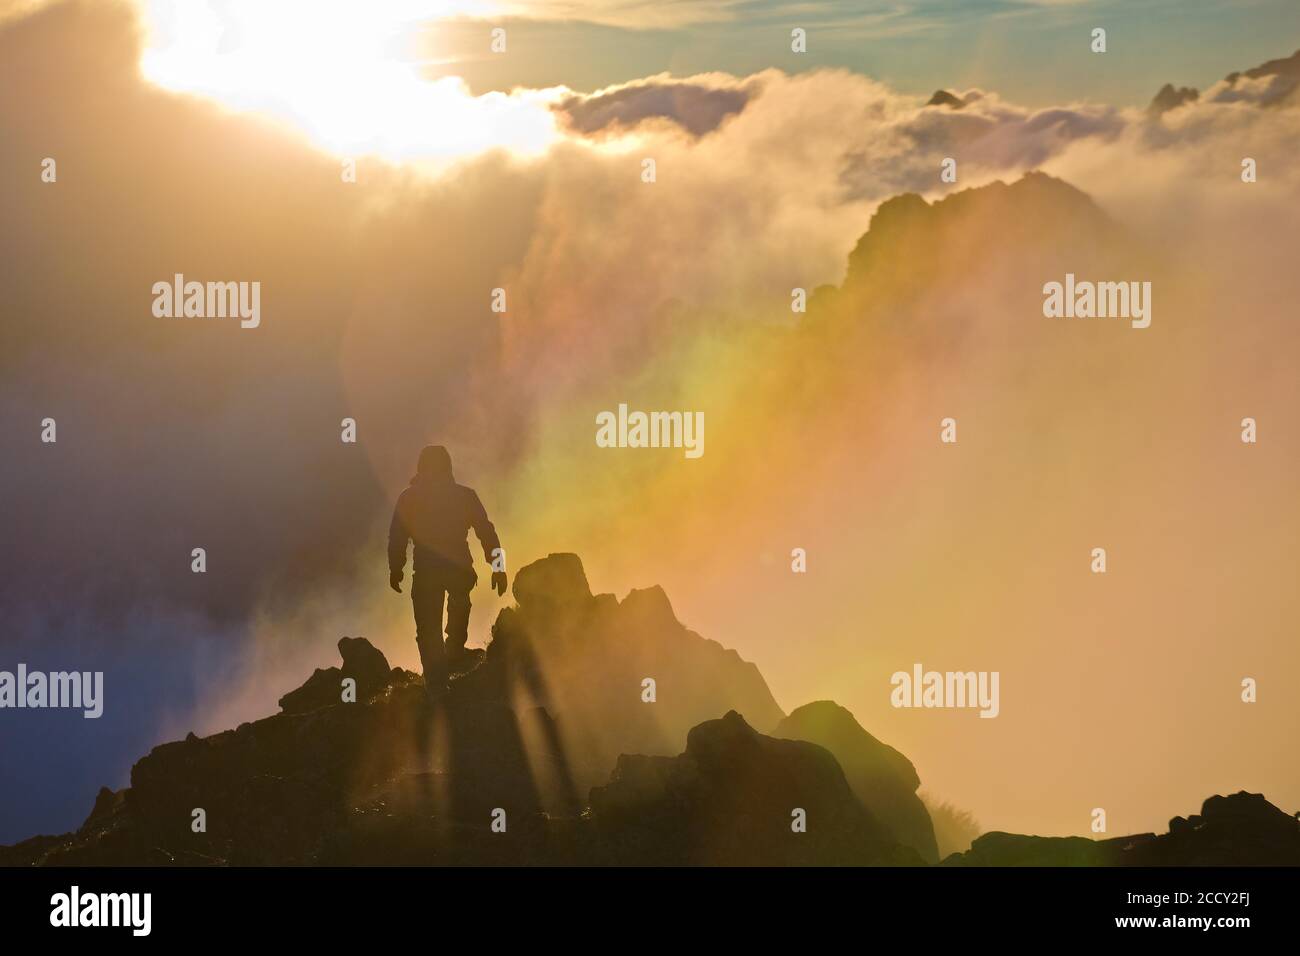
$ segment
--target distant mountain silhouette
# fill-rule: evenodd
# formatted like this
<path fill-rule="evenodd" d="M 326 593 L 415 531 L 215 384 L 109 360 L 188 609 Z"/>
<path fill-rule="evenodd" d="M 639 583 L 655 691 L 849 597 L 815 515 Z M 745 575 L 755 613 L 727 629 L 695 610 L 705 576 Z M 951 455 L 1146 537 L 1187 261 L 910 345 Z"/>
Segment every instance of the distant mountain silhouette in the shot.
<path fill-rule="evenodd" d="M 1134 241 L 1086 194 L 1058 178 L 1031 171 L 1013 183 L 996 182 L 956 192 L 930 203 L 917 193 L 902 193 L 882 203 L 850 253 L 845 277 L 840 286 L 821 286 L 810 299 L 808 318 L 801 326 L 802 333 L 824 341 L 821 349 L 854 349 L 859 338 L 877 344 L 880 333 L 929 343 L 929 331 L 951 341 L 969 321 L 957 318 L 967 310 L 947 302 L 968 301 L 971 276 L 1001 291 L 1007 312 L 1041 309 L 1041 282 L 1025 282 L 1025 276 L 1061 277 L 1068 271 L 1084 275 L 1131 270 L 1144 261 Z"/>
<path fill-rule="evenodd" d="M 682 627 L 660 588 L 633 592 L 620 603 L 611 595 L 592 596 L 576 555 L 553 555 L 520 570 L 514 590 L 519 607 L 502 610 L 480 667 L 453 681 L 443 707 L 430 709 L 419 674 L 389 666 L 382 653 L 361 637 L 339 640 L 342 665 L 320 670 L 281 699 L 281 713 L 218 734 L 161 744 L 134 765 L 128 789 L 101 790 L 85 823 L 72 834 L 36 837 L 0 851 L 0 865 L 528 864 L 919 865 L 935 857 L 933 829 L 916 793 L 917 776 L 907 758 L 864 731 L 846 710 L 823 700 L 783 716 L 753 664 Z M 1174 820 L 1170 834 L 1098 841 L 986 834 L 948 864 L 1300 863 L 1298 824 L 1255 794 L 1207 800 L 1201 816 Z M 609 757 L 589 792 L 582 780 L 602 754 Z M 657 678 L 657 701 L 642 702 L 642 677 Z M 356 682 L 356 702 L 342 700 L 346 679 Z M 754 724 L 775 728 L 775 737 L 755 731 Z"/>
<path fill-rule="evenodd" d="M 1285 106 L 1296 105 L 1299 98 L 1296 93 L 1300 88 L 1300 49 L 1290 56 L 1268 61 L 1256 67 L 1240 72 L 1230 73 L 1223 81 L 1233 88 L 1237 87 L 1243 77 L 1252 80 L 1269 79 L 1268 87 L 1260 102 L 1266 106 Z"/>
<path fill-rule="evenodd" d="M 971 226 L 984 222 L 997 224 L 996 246 L 971 249 L 972 254 L 1000 253 L 1024 241 L 1036 245 L 1059 232 L 1065 222 L 1073 234 L 1106 234 L 1115 226 L 1087 194 L 1056 178 L 1040 172 L 1029 172 L 1011 185 L 999 182 L 957 192 L 931 204 L 912 192 L 896 196 L 882 203 L 850 255 L 844 290 L 868 287 L 879 289 L 885 274 L 916 262 L 930 262 L 942 267 L 941 275 L 965 276 L 964 261 L 944 247 L 970 248 Z M 929 269 L 922 274 L 929 282 L 939 278 Z"/>
<path fill-rule="evenodd" d="M 1198 90 L 1190 87 L 1176 88 L 1171 84 L 1165 84 L 1157 93 L 1146 110 L 1150 115 L 1159 116 L 1188 102 L 1195 102 L 1199 96 Z"/>
<path fill-rule="evenodd" d="M 1229 73 L 1220 85 L 1216 84 L 1207 94 L 1209 100 L 1223 102 L 1250 99 L 1262 106 L 1272 108 L 1300 105 L 1300 49 L 1289 57 L 1274 59 L 1249 69 Z M 1188 87 L 1178 88 L 1167 82 L 1156 94 L 1147 108 L 1148 114 L 1157 117 L 1186 103 L 1197 101 L 1200 96 L 1198 89 Z M 1267 80 L 1262 88 L 1253 92 L 1248 96 L 1243 94 L 1244 80 L 1252 81 Z"/>
<path fill-rule="evenodd" d="M 947 106 L 958 110 L 962 108 L 966 105 L 965 101 L 954 94 L 946 90 L 940 89 L 935 92 L 925 105 L 928 106 Z"/>

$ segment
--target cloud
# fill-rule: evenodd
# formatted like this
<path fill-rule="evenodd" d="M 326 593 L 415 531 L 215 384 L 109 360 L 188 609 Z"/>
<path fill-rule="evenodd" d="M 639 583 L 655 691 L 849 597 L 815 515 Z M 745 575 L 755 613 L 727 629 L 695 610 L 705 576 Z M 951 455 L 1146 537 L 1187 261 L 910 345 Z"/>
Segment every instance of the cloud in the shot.
<path fill-rule="evenodd" d="M 635 29 L 674 29 L 730 21 L 735 18 L 737 4 L 732 0 L 692 0 L 667 4 L 646 0 L 543 0 L 536 2 L 521 0 L 506 0 L 500 7 L 506 15 L 551 20 L 568 20 Z"/>
<path fill-rule="evenodd" d="M 511 1 L 501 7 L 507 14 L 542 19 L 578 21 L 637 29 L 672 29 L 741 22 L 778 25 L 787 29 L 789 24 L 824 25 L 843 30 L 867 29 L 876 35 L 897 35 L 924 30 L 942 17 L 1011 15 L 1042 8 L 1074 6 L 1090 0 L 897 0 L 866 2 L 859 0 L 691 0 L 667 4 L 646 0 L 541 0 L 537 2 Z"/>
<path fill-rule="evenodd" d="M 712 132 L 728 118 L 742 111 L 757 92 L 754 84 L 711 87 L 696 79 L 679 81 L 665 75 L 587 95 L 576 94 L 568 96 L 556 103 L 554 109 L 565 116 L 571 129 L 583 135 L 631 130 L 652 119 L 668 119 L 697 138 Z"/>
<path fill-rule="evenodd" d="M 1259 66 L 1240 73 L 1234 72 L 1208 90 L 1205 99 L 1209 101 L 1222 103 L 1245 102 L 1263 106 L 1299 106 L 1300 102 L 1294 94 L 1300 86 L 1300 49 L 1290 57 L 1271 60 Z"/>
<path fill-rule="evenodd" d="M 986 182 L 989 175 L 1038 167 L 1081 140 L 1115 138 L 1129 121 L 1117 108 L 1102 106 L 1083 106 L 1032 110 L 1003 102 L 999 97 L 975 89 L 963 93 L 964 107 L 959 111 L 943 108 L 913 109 L 909 103 L 896 111 L 868 147 L 857 148 L 849 156 L 841 177 L 849 195 L 878 195 L 882 180 L 896 190 L 927 191 L 933 189 L 940 162 L 949 157 L 957 159 L 967 181 Z"/>
<path fill-rule="evenodd" d="M 1204 98 L 1204 102 L 1221 104 L 1242 103 L 1265 107 L 1294 107 L 1300 104 L 1294 94 L 1300 86 L 1300 50 L 1289 57 L 1271 60 L 1245 71 L 1235 71 L 1210 87 Z M 1158 114 L 1174 109 L 1186 102 L 1195 101 L 1200 97 L 1199 91 L 1193 88 L 1177 88 L 1167 83 L 1156 95 L 1149 109 Z"/>

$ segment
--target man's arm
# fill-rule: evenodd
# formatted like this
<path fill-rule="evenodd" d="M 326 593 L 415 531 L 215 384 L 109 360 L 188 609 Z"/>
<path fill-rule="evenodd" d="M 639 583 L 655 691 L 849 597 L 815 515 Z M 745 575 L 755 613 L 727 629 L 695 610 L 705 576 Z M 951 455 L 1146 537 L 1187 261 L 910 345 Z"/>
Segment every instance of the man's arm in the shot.
<path fill-rule="evenodd" d="M 406 560 L 407 547 L 410 539 L 409 533 L 400 515 L 400 498 L 397 506 L 395 506 L 390 524 L 388 543 L 388 560 L 390 571 L 390 587 L 399 593 L 401 592 L 400 582 L 403 578 L 403 570 Z"/>
<path fill-rule="evenodd" d="M 488 517 L 485 509 L 477 494 L 470 490 L 470 524 L 483 549 L 485 558 L 493 572 L 491 577 L 492 585 L 499 595 L 504 595 L 507 583 L 504 552 L 501 548 L 500 541 L 494 526 Z"/>

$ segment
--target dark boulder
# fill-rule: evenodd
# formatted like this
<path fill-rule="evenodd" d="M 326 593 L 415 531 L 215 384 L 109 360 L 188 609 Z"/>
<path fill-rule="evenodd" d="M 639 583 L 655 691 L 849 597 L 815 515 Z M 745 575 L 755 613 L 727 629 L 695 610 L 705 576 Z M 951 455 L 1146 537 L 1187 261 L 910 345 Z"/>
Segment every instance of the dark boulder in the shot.
<path fill-rule="evenodd" d="M 830 701 L 818 701 L 796 709 L 772 730 L 774 736 L 808 741 L 824 747 L 834 755 L 855 795 L 898 842 L 915 849 L 926 862 L 938 862 L 938 854 L 934 831 L 928 812 L 916 792 L 920 781 L 913 765 L 902 753 L 878 740 L 861 727 L 849 711 Z"/>
<path fill-rule="evenodd" d="M 944 865 L 977 866 L 1247 866 L 1251 865 L 1300 866 L 1300 822 L 1267 801 L 1262 795 L 1243 791 L 1227 796 L 1212 796 L 1204 802 L 1200 815 L 1173 818 L 1166 834 L 1139 834 L 1099 840 L 1076 837 L 1052 838 L 992 832 L 976 839 L 968 852 L 947 858 Z"/>
<path fill-rule="evenodd" d="M 356 681 L 357 701 L 366 701 L 408 673 L 390 667 L 384 655 L 365 638 L 344 636 L 338 643 L 338 649 L 343 661 L 342 666 L 316 670 L 303 685 L 280 698 L 279 705 L 283 713 L 301 713 L 342 703 L 342 681 L 348 677 Z"/>
<path fill-rule="evenodd" d="M 896 845 L 853 795 L 835 758 L 825 748 L 802 741 L 781 739 L 758 734 L 738 713 L 730 712 L 722 718 L 700 724 L 689 733 L 685 751 L 677 757 L 621 755 L 608 785 L 592 789 L 590 802 L 596 842 L 611 862 L 634 862 L 667 865 L 837 865 L 921 862 L 915 854 Z M 795 819 L 802 816 L 806 830 L 796 833 Z"/>

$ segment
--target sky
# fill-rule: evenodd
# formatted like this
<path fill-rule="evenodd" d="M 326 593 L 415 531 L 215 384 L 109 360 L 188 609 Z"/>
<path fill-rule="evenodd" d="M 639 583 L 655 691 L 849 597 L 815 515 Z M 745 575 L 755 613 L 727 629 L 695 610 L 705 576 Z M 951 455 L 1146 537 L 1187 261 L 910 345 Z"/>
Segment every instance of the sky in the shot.
<path fill-rule="evenodd" d="M 926 791 L 972 812 L 987 829 L 1087 835 L 1093 807 L 1108 807 L 1111 834 L 1157 829 L 1217 791 L 1258 790 L 1288 811 L 1300 803 L 1300 774 L 1289 750 L 1295 725 L 1297 469 L 1294 301 L 1300 114 L 1277 77 L 1225 83 L 1225 74 L 1289 55 L 1300 45 L 1300 10 L 1288 3 L 1004 3 L 564 5 L 492 10 L 448 3 L 29 3 L 0 1 L 0 237 L 7 305 L 0 350 L 2 668 L 105 670 L 106 716 L 0 711 L 0 842 L 77 826 L 101 785 L 125 786 L 131 763 L 156 743 L 266 715 L 350 634 L 372 638 L 395 664 L 416 667 L 407 601 L 387 591 L 381 537 L 423 443 L 448 444 L 460 479 L 480 491 L 516 567 L 555 550 L 580 553 L 595 591 L 663 585 L 683 623 L 757 663 L 783 709 L 832 698 L 915 763 Z M 1042 283 L 1095 269 L 1101 277 L 1154 282 L 1152 328 L 1053 323 L 1041 314 Z M 175 275 L 263 283 L 261 326 L 160 319 L 150 311 L 152 284 Z M 619 404 L 706 412 L 705 456 L 595 446 L 595 415 Z M 940 669 L 1000 671 L 1001 715 L 891 708 L 889 676 L 918 662 Z M 941 202 L 1036 170 L 1063 184 L 984 206 Z M 1198 87 L 1200 100 L 1155 118 L 1143 109 L 1164 82 Z M 500 606 L 480 573 L 471 638 L 481 644 Z M 875 216 L 889 199 L 913 191 L 930 204 L 915 219 Z M 849 282 L 796 318 L 789 295 Z M 809 53 L 788 53 L 794 16 L 808 17 Z M 923 105 L 938 87 L 966 97 L 962 110 Z M 1088 571 L 1089 551 L 1103 541 L 1111 558 L 1106 577 Z M 1244 415 L 1262 423 L 1257 446 L 1238 440 Z M 956 446 L 936 440 L 946 415 L 959 420 Z M 1096 23 L 1109 30 L 1105 55 L 1087 49 Z M 189 551 L 201 542 L 210 571 L 191 574 Z M 1256 705 L 1238 698 L 1245 676 L 1261 682 Z M 359 443 L 339 442 L 342 418 L 358 421 Z M 44 417 L 58 420 L 58 443 L 38 441 Z M 792 548 L 807 549 L 808 574 L 790 572 Z M 1241 182 L 1243 155 L 1258 161 L 1259 182 Z M 495 24 L 506 24 L 506 51 L 489 52 Z M 494 288 L 507 290 L 506 314 L 487 307 Z M 938 178 L 947 157 L 958 160 L 957 183 Z"/>
<path fill-rule="evenodd" d="M 620 4 L 588 3 L 518 4 L 519 19 L 503 19 L 520 52 L 507 63 L 481 54 L 481 23 L 474 19 L 430 30 L 429 44 L 435 56 L 456 59 L 444 69 L 467 78 L 475 89 L 563 85 L 589 90 L 665 71 L 680 75 L 716 71 L 745 75 L 771 67 L 789 71 L 838 67 L 883 79 L 902 92 L 928 95 L 940 87 L 988 87 L 1029 106 L 1081 100 L 1143 106 L 1164 82 L 1204 87 L 1235 69 L 1277 56 L 1278 37 L 1293 37 L 1300 28 L 1300 9 L 1285 0 L 902 0 L 793 3 L 751 2 L 734 3 Z M 1115 36 L 1102 71 L 1090 61 L 1089 32 L 1100 25 Z M 791 53 L 788 34 L 797 26 L 809 32 L 808 54 Z"/>

